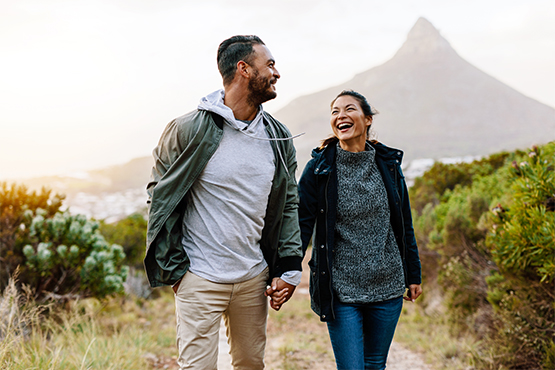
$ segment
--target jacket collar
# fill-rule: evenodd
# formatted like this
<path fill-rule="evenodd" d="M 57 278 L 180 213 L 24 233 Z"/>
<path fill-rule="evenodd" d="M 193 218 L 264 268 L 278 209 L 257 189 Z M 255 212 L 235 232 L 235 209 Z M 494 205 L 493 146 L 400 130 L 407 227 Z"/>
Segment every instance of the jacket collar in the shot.
<path fill-rule="evenodd" d="M 380 156 L 384 160 L 388 161 L 390 160 L 400 164 L 402 161 L 403 155 L 403 151 L 393 148 L 387 146 L 377 141 L 370 141 L 369 143 L 373 146 L 376 151 L 376 154 Z"/>
<path fill-rule="evenodd" d="M 315 160 L 314 175 L 326 175 L 333 171 L 335 165 L 336 145 L 336 140 L 323 148 L 319 147 L 312 150 L 312 156 Z M 403 154 L 401 150 L 389 147 L 377 141 L 367 141 L 376 151 L 376 159 L 388 162 L 393 162 L 400 165 L 402 160 Z"/>

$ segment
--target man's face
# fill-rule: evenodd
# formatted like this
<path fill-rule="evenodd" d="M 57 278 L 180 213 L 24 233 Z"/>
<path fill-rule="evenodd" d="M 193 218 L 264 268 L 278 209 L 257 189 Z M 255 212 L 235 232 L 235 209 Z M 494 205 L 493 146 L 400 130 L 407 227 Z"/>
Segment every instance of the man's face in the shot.
<path fill-rule="evenodd" d="M 255 52 L 254 57 L 250 64 L 252 68 L 252 75 L 249 81 L 248 90 L 248 100 L 254 105 L 258 105 L 275 98 L 277 95 L 275 84 L 280 77 L 279 73 L 275 67 L 275 61 L 272 55 L 266 46 L 257 44 L 253 46 L 254 52 Z"/>

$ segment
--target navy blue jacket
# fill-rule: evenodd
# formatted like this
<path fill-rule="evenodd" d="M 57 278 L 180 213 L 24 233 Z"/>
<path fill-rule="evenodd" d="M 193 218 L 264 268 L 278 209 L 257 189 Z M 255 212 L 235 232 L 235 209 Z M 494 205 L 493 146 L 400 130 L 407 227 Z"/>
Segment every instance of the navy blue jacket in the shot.
<path fill-rule="evenodd" d="M 337 198 L 336 141 L 323 148 L 313 149 L 312 158 L 306 166 L 299 182 L 299 194 L 300 198 L 299 217 L 303 250 L 303 256 L 314 233 L 312 257 L 309 263 L 310 269 L 310 283 L 311 305 L 315 313 L 319 315 L 322 321 L 330 321 L 334 319 L 333 304 L 334 296 L 332 286 L 331 266 L 334 256 L 334 235 L 336 215 Z M 421 284 L 421 266 L 413 228 L 408 192 L 401 168 L 402 152 L 374 141 L 369 143 L 376 151 L 375 159 L 386 189 L 391 217 L 390 219 L 403 263 L 406 287 L 412 284 Z"/>

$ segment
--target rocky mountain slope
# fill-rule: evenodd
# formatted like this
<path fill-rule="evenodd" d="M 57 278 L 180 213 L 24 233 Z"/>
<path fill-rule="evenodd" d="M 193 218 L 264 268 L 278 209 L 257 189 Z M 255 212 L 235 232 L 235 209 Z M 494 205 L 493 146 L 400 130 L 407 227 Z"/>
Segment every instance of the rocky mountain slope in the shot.
<path fill-rule="evenodd" d="M 295 141 L 300 171 L 310 158 L 311 150 L 332 133 L 329 124 L 329 106 L 332 99 L 343 89 L 352 89 L 363 93 L 380 112 L 374 119 L 373 130 L 376 138 L 387 145 L 402 149 L 405 153 L 404 164 L 413 163 L 405 172 L 409 179 L 420 174 L 436 160 L 447 157 L 473 158 L 504 150 L 525 149 L 534 144 L 541 144 L 555 139 L 555 109 L 527 97 L 476 68 L 459 56 L 433 25 L 424 18 L 420 18 L 409 33 L 406 41 L 390 61 L 359 74 L 349 81 L 313 94 L 297 98 L 273 115 L 288 126 L 292 133 L 307 132 Z M 153 162 L 151 156 L 135 159 L 125 164 L 68 176 L 43 177 L 23 181 L 33 189 L 45 186 L 67 195 L 66 203 L 72 211 L 98 218 L 118 219 L 134 211 L 144 211 L 146 200 L 145 189 Z M 361 43 L 360 47 L 372 47 Z"/>
<path fill-rule="evenodd" d="M 307 132 L 304 136 L 295 140 L 300 168 L 304 167 L 310 156 L 311 149 L 318 145 L 321 140 L 331 134 L 329 123 L 329 109 L 331 100 L 343 89 L 352 89 L 365 95 L 369 101 L 380 113 L 375 117 L 373 129 L 377 139 L 387 145 L 402 149 L 405 153 L 405 163 L 414 159 L 488 155 L 497 151 L 528 147 L 555 139 L 555 109 L 529 98 L 478 69 L 460 57 L 447 41 L 431 23 L 421 17 L 410 31 L 405 42 L 392 59 L 381 65 L 359 74 L 349 81 L 313 94 L 298 98 L 274 114 L 289 127 L 292 133 Z M 361 43 L 360 47 L 372 47 Z"/>

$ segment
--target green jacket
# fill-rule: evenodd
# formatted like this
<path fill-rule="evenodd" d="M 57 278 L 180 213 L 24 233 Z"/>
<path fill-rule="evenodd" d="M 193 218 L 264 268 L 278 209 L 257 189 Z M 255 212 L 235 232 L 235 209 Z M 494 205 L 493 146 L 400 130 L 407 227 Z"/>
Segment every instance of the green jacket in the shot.
<path fill-rule="evenodd" d="M 216 150 L 223 135 L 223 119 L 215 114 L 204 110 L 195 110 L 170 122 L 164 131 L 158 145 L 153 151 L 154 163 L 150 181 L 147 187 L 149 210 L 148 214 L 147 247 L 144 263 L 149 282 L 152 287 L 175 284 L 188 271 L 190 261 L 181 243 L 182 233 L 182 219 L 186 205 L 185 196 Z M 268 201 L 260 245 L 270 270 L 270 279 L 290 270 L 301 270 L 302 252 L 297 208 L 299 203 L 295 173 L 297 167 L 295 150 L 291 140 L 271 141 L 275 157 L 276 168 Z M 291 136 L 288 129 L 264 111 L 264 122 L 269 136 L 284 138 Z"/>

